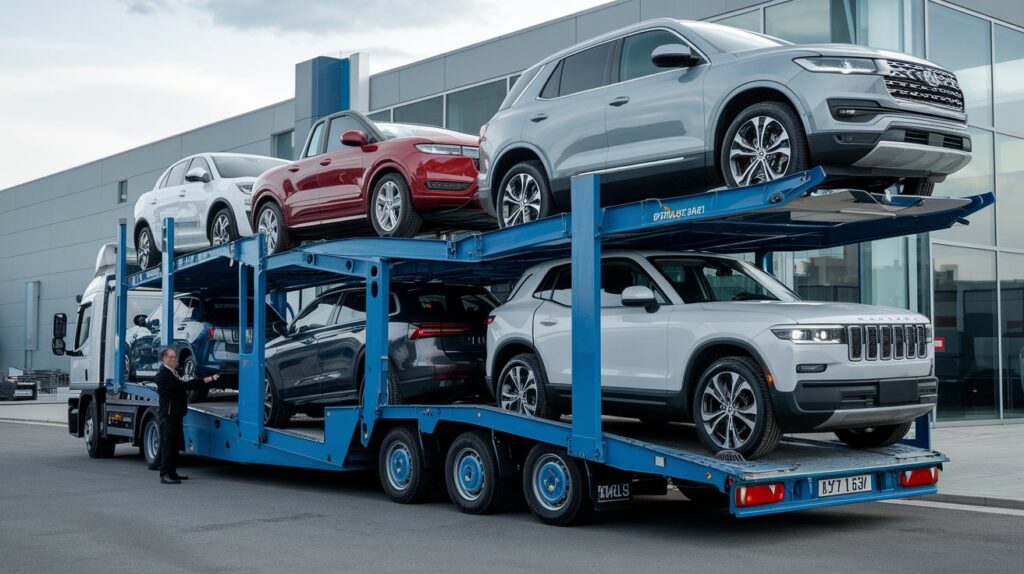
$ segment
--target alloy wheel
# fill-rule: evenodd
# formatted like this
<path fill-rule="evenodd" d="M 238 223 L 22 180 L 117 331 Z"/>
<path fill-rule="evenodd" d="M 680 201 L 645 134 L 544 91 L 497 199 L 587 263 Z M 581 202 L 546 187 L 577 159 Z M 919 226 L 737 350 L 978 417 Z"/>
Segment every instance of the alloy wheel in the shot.
<path fill-rule="evenodd" d="M 190 356 L 186 358 L 182 365 L 182 379 L 187 381 L 193 379 L 196 374 L 196 364 L 194 359 Z"/>
<path fill-rule="evenodd" d="M 541 189 L 535 178 L 527 173 L 519 173 L 510 179 L 504 188 L 501 200 L 501 207 L 503 227 L 509 227 L 538 219 L 541 211 Z"/>
<path fill-rule="evenodd" d="M 229 216 L 223 212 L 217 215 L 213 223 L 212 233 L 213 245 L 220 245 L 228 243 L 231 241 L 231 237 L 230 233 L 231 223 Z"/>
<path fill-rule="evenodd" d="M 737 184 L 743 186 L 772 181 L 785 175 L 791 160 L 790 136 L 784 126 L 772 117 L 760 115 L 745 121 L 736 132 L 730 145 L 729 157 L 730 171 Z"/>
<path fill-rule="evenodd" d="M 268 378 L 265 381 L 264 408 L 264 422 L 265 424 L 269 422 L 274 405 L 274 394 L 272 384 Z"/>
<path fill-rule="evenodd" d="M 705 387 L 701 399 L 701 422 L 708 436 L 719 448 L 737 450 L 751 440 L 757 423 L 758 410 L 754 390 L 746 378 L 734 371 L 723 371 L 715 374 Z"/>
<path fill-rule="evenodd" d="M 266 207 L 260 213 L 257 224 L 257 233 L 264 233 L 267 254 L 273 254 L 275 251 L 279 229 L 279 223 L 276 214 L 272 208 Z"/>
<path fill-rule="evenodd" d="M 150 265 L 150 255 L 152 244 L 152 239 L 148 229 L 143 229 L 139 237 L 139 242 L 137 251 L 139 264 L 142 269 L 148 269 Z"/>
<path fill-rule="evenodd" d="M 397 227 L 402 214 L 403 203 L 400 191 L 397 185 L 392 180 L 387 180 L 381 186 L 377 194 L 374 211 L 376 219 L 378 223 L 384 231 L 391 232 Z"/>
<path fill-rule="evenodd" d="M 517 364 L 509 368 L 501 382 L 500 391 L 500 405 L 502 409 L 532 416 L 536 414 L 538 395 L 538 388 L 536 376 L 531 369 L 524 365 Z"/>

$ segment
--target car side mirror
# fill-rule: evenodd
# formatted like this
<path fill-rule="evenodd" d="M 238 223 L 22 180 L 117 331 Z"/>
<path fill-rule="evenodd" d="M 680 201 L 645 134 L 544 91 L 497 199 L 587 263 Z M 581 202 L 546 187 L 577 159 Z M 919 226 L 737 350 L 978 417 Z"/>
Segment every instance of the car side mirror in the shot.
<path fill-rule="evenodd" d="M 625 288 L 621 295 L 621 304 L 625 307 L 641 307 L 645 308 L 647 312 L 652 313 L 658 310 L 659 306 L 657 302 L 655 294 L 649 287 L 636 285 Z"/>
<path fill-rule="evenodd" d="M 355 147 L 362 147 L 366 146 L 368 142 L 366 134 L 364 132 L 357 130 L 347 130 L 341 136 L 341 143 L 346 146 Z"/>
<path fill-rule="evenodd" d="M 198 182 L 207 183 L 211 181 L 212 179 L 211 175 L 204 169 L 200 167 L 194 167 L 187 172 L 185 178 L 186 182 Z"/>
<path fill-rule="evenodd" d="M 159 331 L 160 325 L 160 320 L 155 318 L 151 320 L 146 322 L 143 326 L 148 327 L 151 331 L 155 332 Z"/>
<path fill-rule="evenodd" d="M 133 317 L 133 325 L 140 327 L 148 328 L 148 319 L 146 315 L 140 314 Z"/>
<path fill-rule="evenodd" d="M 287 337 L 289 333 L 288 327 L 285 322 L 281 321 L 276 321 L 271 324 L 271 330 L 277 335 L 283 337 Z"/>
<path fill-rule="evenodd" d="M 682 44 L 665 44 L 654 49 L 651 54 L 651 60 L 654 65 L 660 68 L 677 68 L 689 66 L 695 59 L 692 51 L 689 46 Z"/>

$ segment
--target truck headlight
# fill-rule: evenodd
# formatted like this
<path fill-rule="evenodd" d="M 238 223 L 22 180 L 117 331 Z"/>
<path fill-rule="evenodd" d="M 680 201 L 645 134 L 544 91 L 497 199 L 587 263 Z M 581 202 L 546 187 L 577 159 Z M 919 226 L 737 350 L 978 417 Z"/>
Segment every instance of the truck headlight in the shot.
<path fill-rule="evenodd" d="M 797 325 L 795 326 L 780 326 L 774 327 L 770 330 L 780 339 L 787 340 L 796 343 L 846 343 L 846 332 L 844 328 L 838 325 L 808 326 Z"/>
<path fill-rule="evenodd" d="M 845 57 L 804 57 L 795 59 L 794 62 L 811 72 L 835 73 L 848 74 L 873 74 L 878 73 L 878 67 L 874 60 L 867 58 Z"/>

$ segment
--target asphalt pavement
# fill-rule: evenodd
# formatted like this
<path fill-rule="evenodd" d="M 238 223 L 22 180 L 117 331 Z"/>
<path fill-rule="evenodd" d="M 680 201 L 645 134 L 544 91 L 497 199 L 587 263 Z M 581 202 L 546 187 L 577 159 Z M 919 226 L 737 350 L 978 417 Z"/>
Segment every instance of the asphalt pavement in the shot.
<path fill-rule="evenodd" d="M 462 515 L 445 499 L 414 506 L 400 506 L 385 499 L 375 477 L 229 464 L 188 457 L 180 471 L 191 478 L 182 485 L 160 485 L 156 472 L 148 471 L 136 449 L 121 445 L 113 459 L 89 460 L 81 439 L 74 439 L 58 427 L 0 422 L 0 570 L 5 574 L 28 572 L 322 572 L 581 572 L 867 572 L 1020 572 L 1024 542 L 1024 511 L 943 505 L 867 504 L 740 520 L 721 513 L 699 510 L 678 494 L 640 499 L 634 509 L 601 514 L 594 523 L 574 528 L 556 528 L 539 524 L 520 502 L 500 515 L 481 517 Z"/>

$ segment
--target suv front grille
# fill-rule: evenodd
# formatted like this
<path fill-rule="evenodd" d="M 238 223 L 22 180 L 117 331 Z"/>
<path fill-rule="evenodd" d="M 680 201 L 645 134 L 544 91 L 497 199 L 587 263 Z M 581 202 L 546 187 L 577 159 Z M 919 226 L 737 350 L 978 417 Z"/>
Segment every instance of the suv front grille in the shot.
<path fill-rule="evenodd" d="M 963 94 L 955 75 L 943 70 L 897 60 L 886 60 L 890 71 L 884 78 L 884 82 L 891 96 L 895 99 L 933 105 L 952 109 L 963 112 L 964 108 Z"/>
<path fill-rule="evenodd" d="M 927 338 L 931 333 L 931 327 L 923 324 L 911 325 L 884 325 L 854 325 L 847 327 L 848 352 L 850 361 L 898 360 L 920 358 L 928 358 Z"/>

